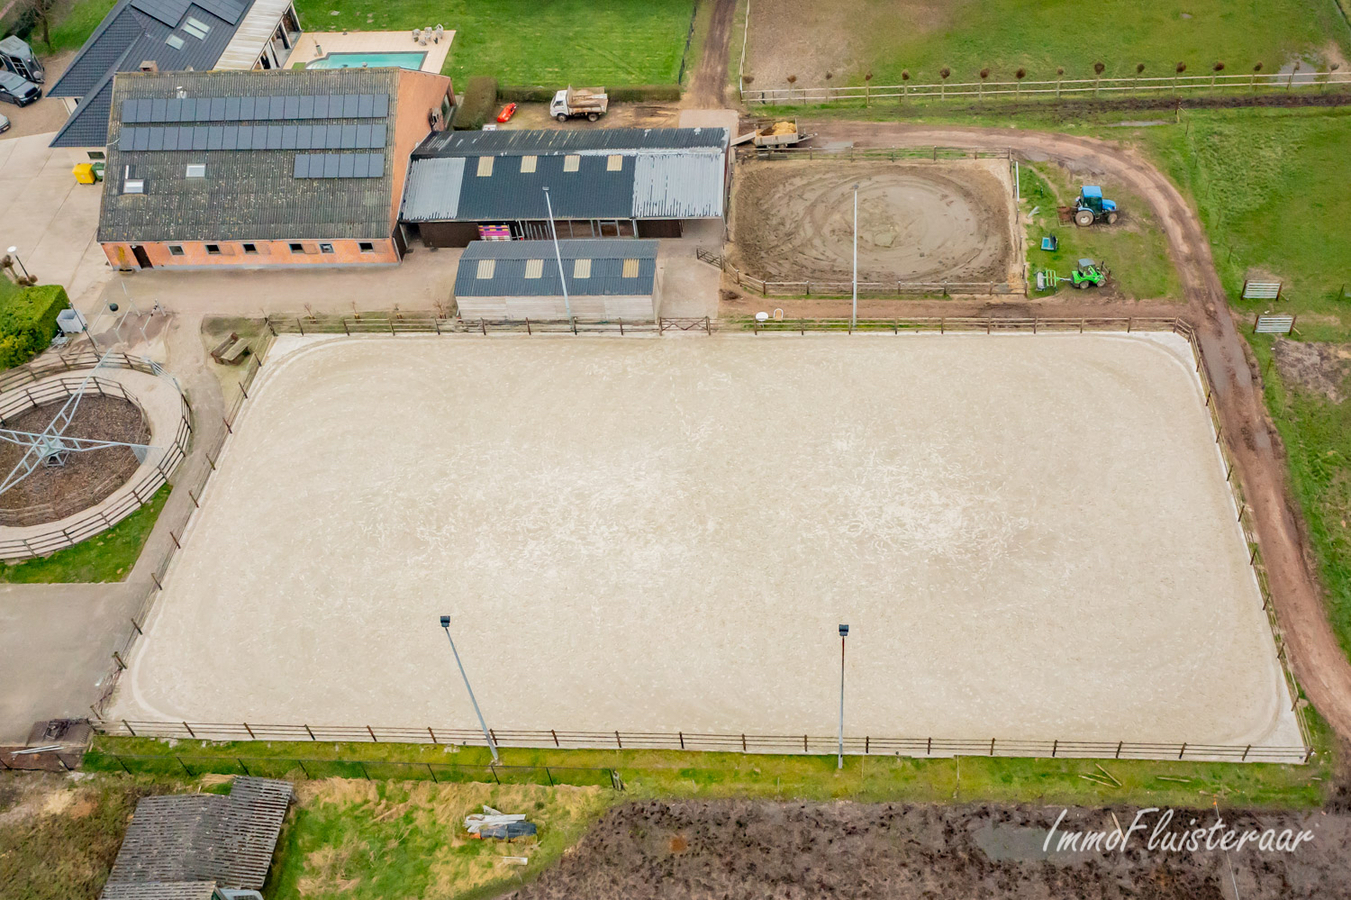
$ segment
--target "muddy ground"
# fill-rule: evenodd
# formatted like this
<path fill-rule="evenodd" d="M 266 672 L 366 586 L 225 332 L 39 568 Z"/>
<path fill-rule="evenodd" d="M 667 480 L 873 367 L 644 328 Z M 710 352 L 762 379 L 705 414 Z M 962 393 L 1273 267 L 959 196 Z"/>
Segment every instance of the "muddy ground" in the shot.
<path fill-rule="evenodd" d="M 1004 282 L 1018 269 L 1014 264 L 1010 183 L 1001 176 L 1005 161 L 847 161 L 829 160 L 746 161 L 740 165 L 734 189 L 730 257 L 748 274 L 771 281 L 849 282 L 853 274 L 854 186 L 858 187 L 858 265 L 860 282 L 884 283 L 933 281 Z"/>
<path fill-rule="evenodd" d="M 1079 898 L 1149 898 L 1153 900 L 1220 900 L 1224 898 L 1343 898 L 1351 896 L 1351 815 L 1322 813 L 1223 813 L 1227 826 L 1238 830 L 1305 829 L 1314 835 L 1293 852 L 1207 851 L 1172 853 L 1146 850 L 1149 832 L 1135 834 L 1126 852 L 1042 853 L 1043 841 L 1062 809 L 1021 807 L 776 803 L 747 801 L 652 801 L 615 807 L 541 879 L 511 895 L 519 900 L 646 900 L 650 898 L 851 898 L 930 898 L 936 900 Z M 1137 810 L 1070 810 L 1057 832 L 1129 828 Z M 1182 830 L 1193 817 L 1201 828 L 1215 824 L 1213 810 L 1179 811 L 1172 830 Z M 1158 818 L 1145 818 L 1152 830 Z"/>
<path fill-rule="evenodd" d="M 122 446 L 84 452 L 72 452 L 63 467 L 39 466 L 25 479 L 0 497 L 0 526 L 26 526 L 56 521 L 95 504 L 107 497 L 135 473 L 139 463 L 131 449 Z M 141 443 L 150 441 L 150 431 L 141 410 L 123 399 L 95 396 L 84 396 L 64 433 L 73 437 Z M 66 402 L 62 401 L 30 409 L 4 422 L 4 427 L 35 433 L 42 433 Z M 7 475 L 25 454 L 25 448 L 11 443 L 0 443 L 0 476 Z"/>
<path fill-rule="evenodd" d="M 1282 378 L 1287 383 L 1294 383 L 1305 389 L 1322 395 L 1333 402 L 1340 403 L 1347 395 L 1347 380 L 1351 375 L 1351 345 L 1294 341 L 1278 337 L 1273 344 L 1273 355 Z"/>

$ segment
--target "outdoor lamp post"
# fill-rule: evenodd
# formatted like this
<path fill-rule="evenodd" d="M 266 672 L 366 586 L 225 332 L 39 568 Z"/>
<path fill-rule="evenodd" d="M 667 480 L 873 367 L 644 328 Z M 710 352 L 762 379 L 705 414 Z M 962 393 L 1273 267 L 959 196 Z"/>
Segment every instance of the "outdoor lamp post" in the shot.
<path fill-rule="evenodd" d="M 458 667 L 463 679 L 474 709 L 491 752 L 494 766 L 500 762 L 497 746 L 488 728 L 478 705 L 452 637 L 449 632 L 450 616 L 444 615 L 440 617 L 440 625 L 445 631 L 449 641 Z"/>
<path fill-rule="evenodd" d="M 30 276 L 17 254 L 17 246 L 12 246 L 8 248 L 7 252 L 15 261 L 19 266 L 26 280 Z"/>
<path fill-rule="evenodd" d="M 843 753 L 844 696 L 845 658 L 845 640 L 849 631 L 849 626 L 841 623 L 838 627 L 841 643 L 841 667 L 840 690 L 839 737 L 837 769 L 842 769 L 844 764 Z"/>
<path fill-rule="evenodd" d="M 852 304 L 850 332 L 855 331 L 857 316 L 858 282 L 857 256 L 858 232 L 858 183 L 853 185 L 854 198 L 853 221 L 853 266 L 852 289 Z M 841 636 L 847 633 L 847 626 L 841 626 Z"/>
<path fill-rule="evenodd" d="M 558 239 L 552 209 L 548 185 L 543 188 L 545 196 L 551 229 L 551 231 L 565 304 L 565 310 L 570 323 L 572 319 L 570 303 Z"/>

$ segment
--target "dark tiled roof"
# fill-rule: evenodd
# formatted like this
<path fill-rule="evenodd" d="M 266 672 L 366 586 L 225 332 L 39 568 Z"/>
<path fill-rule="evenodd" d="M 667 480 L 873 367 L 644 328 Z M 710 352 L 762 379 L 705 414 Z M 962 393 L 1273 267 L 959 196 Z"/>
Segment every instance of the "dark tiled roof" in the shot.
<path fill-rule="evenodd" d="M 451 131 L 432 135 L 414 152 L 414 158 L 441 156 L 476 156 L 490 154 L 558 154 L 631 150 L 651 150 L 705 148 L 725 148 L 728 141 L 727 130 L 719 128 L 666 129 L 593 128 L 589 129 L 545 130 Z"/>
<path fill-rule="evenodd" d="M 655 281 L 658 242 L 653 240 L 585 239 L 559 241 L 556 256 L 553 241 L 473 241 L 465 248 L 458 265 L 455 292 L 458 297 L 507 296 L 561 296 L 557 257 L 561 256 L 570 296 L 639 296 L 652 294 Z M 575 278 L 575 261 L 591 260 L 589 277 Z M 479 260 L 493 260 L 491 277 L 479 278 Z M 624 260 L 637 260 L 636 276 L 623 277 Z M 540 270 L 540 277 L 526 278 L 526 266 L 532 259 Z"/>
<path fill-rule="evenodd" d="M 197 897 L 190 892 L 203 881 L 231 888 L 258 889 L 263 885 L 292 792 L 290 782 L 269 779 L 237 777 L 228 796 L 208 794 L 169 795 L 145 798 L 139 802 L 105 887 L 104 900 L 117 897 L 121 885 L 155 885 L 180 887 L 184 897 Z"/>
<path fill-rule="evenodd" d="M 136 71 L 143 61 L 154 60 L 162 72 L 206 71 L 213 67 L 229 43 L 251 0 L 119 0 L 49 91 L 48 96 L 84 98 L 51 144 L 55 147 L 102 146 L 108 141 L 110 85 L 116 72 Z M 177 28 L 189 16 L 209 26 L 205 39 L 200 39 Z M 176 34 L 184 44 L 180 50 L 165 42 L 171 34 Z M 165 22 L 176 13 L 177 17 L 170 25 Z"/>
<path fill-rule="evenodd" d="M 213 241 L 359 239 L 388 239 L 393 227 L 390 220 L 396 164 L 393 155 L 400 69 L 338 69 L 119 75 L 116 81 L 114 110 L 98 238 L 102 241 Z M 127 100 L 175 98 L 179 88 L 191 99 L 347 96 L 388 97 L 387 115 L 362 117 L 289 120 L 268 118 L 195 122 L 191 125 L 124 125 L 120 118 L 130 110 L 139 121 L 139 105 L 125 106 Z M 319 126 L 341 138 L 331 151 L 348 155 L 341 140 L 351 134 L 353 151 L 360 136 L 382 131 L 382 146 L 357 152 L 384 154 L 379 177 L 297 178 L 296 156 L 314 142 L 300 139 L 302 129 L 312 134 Z M 144 194 L 123 194 L 127 165 L 131 178 L 144 180 Z M 205 164 L 206 178 L 185 178 L 188 164 Z M 199 149 L 148 149 L 167 145 L 167 128 L 174 128 L 174 146 L 195 146 Z M 135 129 L 137 151 L 128 147 L 122 129 Z M 202 141 L 178 143 L 185 131 Z M 268 139 L 262 144 L 252 139 L 265 129 Z"/>
<path fill-rule="evenodd" d="M 608 157 L 595 155 L 578 158 L 578 172 L 564 172 L 565 159 L 561 156 L 543 156 L 536 158 L 536 172 L 522 172 L 520 157 L 498 157 L 493 159 L 493 173 L 489 176 L 479 176 L 476 160 L 469 160 L 463 173 L 456 218 L 465 221 L 496 219 L 547 219 L 543 186 L 549 185 L 554 217 L 578 219 L 599 218 L 630 218 L 632 211 L 634 161 L 632 157 L 621 158 L 621 169 L 607 172 Z"/>

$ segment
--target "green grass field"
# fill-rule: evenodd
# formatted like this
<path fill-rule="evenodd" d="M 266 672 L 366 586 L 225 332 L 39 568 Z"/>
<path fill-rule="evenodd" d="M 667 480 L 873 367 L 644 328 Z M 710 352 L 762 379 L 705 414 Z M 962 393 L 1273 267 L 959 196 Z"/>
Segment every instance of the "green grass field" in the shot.
<path fill-rule="evenodd" d="M 1214 257 L 1233 304 L 1246 317 L 1268 309 L 1298 314 L 1296 339 L 1351 346 L 1351 300 L 1344 287 L 1351 287 L 1351 153 L 1351 111 L 1273 111 L 1185 112 L 1182 125 L 1142 129 L 1137 137 L 1175 182 L 1194 199 L 1210 235 Z M 1248 336 L 1265 372 L 1266 400 L 1288 451 L 1291 483 L 1305 517 L 1326 593 L 1329 614 L 1344 648 L 1351 656 L 1351 401 L 1337 402 L 1282 380 L 1278 369 L 1270 365 L 1272 338 Z M 1238 299 L 1248 274 L 1279 278 L 1285 285 L 1285 298 L 1279 302 Z"/>
<path fill-rule="evenodd" d="M 408 30 L 440 24 L 457 32 L 443 71 L 459 85 L 470 75 L 491 75 L 505 85 L 604 85 L 667 84 L 676 83 L 694 10 L 694 0 L 606 0 L 602 4 L 581 0 L 495 0 L 488 2 L 417 0 L 301 0 L 296 5 L 304 28 L 309 31 L 360 30 Z"/>
<path fill-rule="evenodd" d="M 1259 60 L 1269 72 L 1298 57 L 1326 67 L 1333 54 L 1351 53 L 1351 32 L 1333 0 L 1153 0 L 1101 0 L 1088 6 L 1074 0 L 925 0 L 899 4 L 884 0 L 852 0 L 843 15 L 848 38 L 832 38 L 828 45 L 855 48 L 853 58 L 819 60 L 822 67 L 835 73 L 834 83 L 860 83 L 864 72 L 873 71 L 875 84 L 899 84 L 904 69 L 918 82 L 938 82 L 940 68 L 950 67 L 952 82 L 975 81 L 983 68 L 991 69 L 990 80 L 1013 80 L 1017 68 L 1026 68 L 1028 80 L 1055 79 L 1057 67 L 1064 67 L 1066 78 L 1092 78 L 1097 61 L 1105 65 L 1104 76 L 1131 76 L 1142 62 L 1147 76 L 1172 75 L 1177 62 L 1186 62 L 1190 73 L 1207 73 L 1216 61 L 1224 61 L 1228 73 L 1247 73 Z M 792 12 L 793 0 L 772 0 L 752 10 L 752 33 L 756 28 L 756 13 L 776 20 L 763 26 L 788 36 L 786 42 L 810 52 L 815 42 L 811 32 L 795 33 L 778 22 Z M 827 83 L 804 76 L 799 85 Z M 816 71 L 817 65 L 804 63 L 803 71 Z M 781 87 L 785 85 L 756 83 L 756 87 Z"/>
<path fill-rule="evenodd" d="M 0 583 L 29 584 L 34 583 L 115 582 L 124 580 L 132 569 L 170 493 L 170 487 L 165 485 L 145 505 L 109 530 L 81 543 L 46 557 L 12 565 L 0 563 Z"/>
<path fill-rule="evenodd" d="M 1108 291 L 1135 300 L 1182 300 L 1180 284 L 1167 253 L 1166 239 L 1144 202 L 1113 183 L 1102 184 L 1105 195 L 1117 202 L 1124 216 L 1117 225 L 1083 228 L 1058 223 L 1057 206 L 1072 204 L 1081 182 L 1071 179 L 1068 173 L 1055 165 L 1026 163 L 1020 166 L 1020 187 L 1024 210 L 1037 212 L 1027 229 L 1029 262 L 1034 276 L 1037 269 L 1048 268 L 1065 278 L 1080 258 L 1091 258 L 1108 266 L 1111 273 Z M 1040 250 L 1041 237 L 1054 235 L 1059 243 L 1056 251 Z M 1061 285 L 1060 292 L 1073 291 L 1073 286 Z"/>

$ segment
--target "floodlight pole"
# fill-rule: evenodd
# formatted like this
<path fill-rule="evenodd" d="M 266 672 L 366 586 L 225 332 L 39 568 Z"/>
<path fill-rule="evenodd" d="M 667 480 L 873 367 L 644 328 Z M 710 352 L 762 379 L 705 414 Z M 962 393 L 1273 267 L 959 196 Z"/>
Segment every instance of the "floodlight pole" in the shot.
<path fill-rule="evenodd" d="M 853 186 L 854 195 L 853 226 L 853 268 L 852 291 L 852 306 L 850 332 L 856 329 L 858 290 L 858 246 L 858 183 Z"/>
<path fill-rule="evenodd" d="M 567 318 L 571 322 L 572 318 L 569 298 L 559 244 L 552 209 L 548 185 L 544 186 L 543 190 L 545 195 L 552 236 L 564 299 Z"/>
<path fill-rule="evenodd" d="M 845 640 L 850 627 L 846 624 L 839 624 L 839 633 L 841 640 L 841 668 L 840 691 L 839 736 L 837 769 L 842 769 L 844 765 L 843 748 L 844 702 L 845 662 Z"/>
<path fill-rule="evenodd" d="M 491 733 L 488 728 L 478 705 L 452 637 L 449 631 L 450 617 L 442 615 L 440 619 L 440 623 L 446 633 L 458 667 L 460 671 L 477 717 L 492 755 L 494 765 L 500 763 L 498 749 Z"/>

